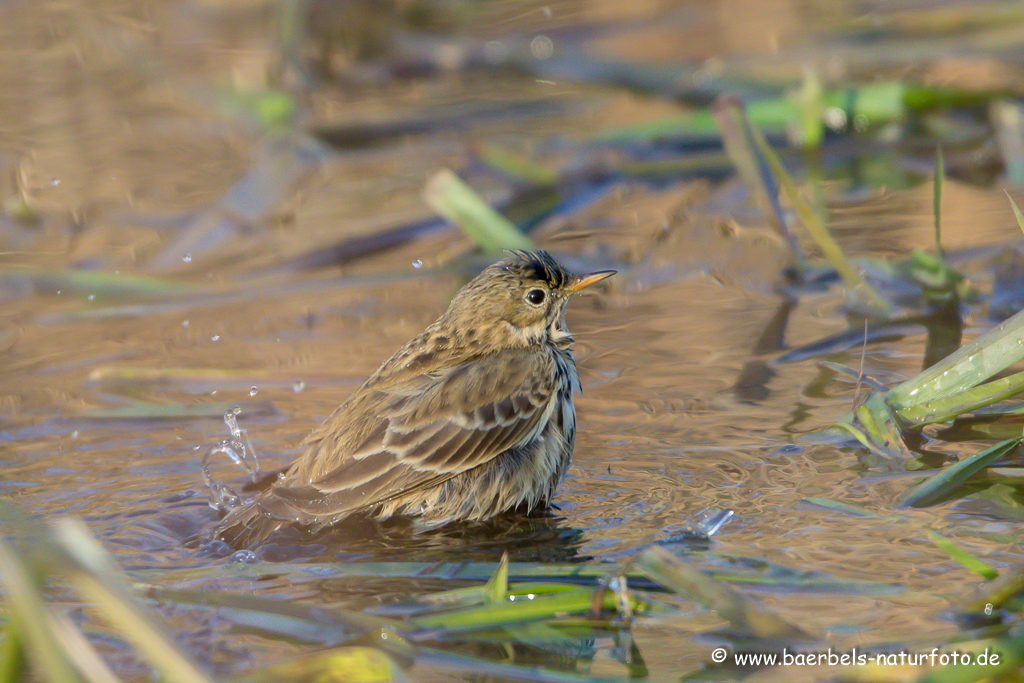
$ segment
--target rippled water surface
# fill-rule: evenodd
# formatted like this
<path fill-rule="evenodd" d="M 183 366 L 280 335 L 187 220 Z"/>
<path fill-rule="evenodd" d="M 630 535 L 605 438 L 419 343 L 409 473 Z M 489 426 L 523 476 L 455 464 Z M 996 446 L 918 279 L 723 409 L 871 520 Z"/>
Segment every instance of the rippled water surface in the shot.
<path fill-rule="evenodd" d="M 276 52 L 265 16 L 256 7 L 221 7 L 219 3 L 7 3 L 0 41 L 0 164 L 6 196 L 28 198 L 39 221 L 28 228 L 4 215 L 0 303 L 0 492 L 41 518 L 80 517 L 135 578 L 164 585 L 229 590 L 362 610 L 440 588 L 429 580 L 285 577 L 255 580 L 229 570 L 232 552 L 208 541 L 216 519 L 199 471 L 204 453 L 228 435 L 221 415 L 234 406 L 266 469 L 289 464 L 305 434 L 335 408 L 380 362 L 440 315 L 458 288 L 486 263 L 458 231 L 439 224 L 398 246 L 318 269 L 293 268 L 297 257 L 342 241 L 432 219 L 420 196 L 426 180 L 441 167 L 466 168 L 467 149 L 489 140 L 554 164 L 571 158 L 591 132 L 669 112 L 666 102 L 609 88 L 507 72 L 426 78 L 312 88 L 301 112 L 303 129 L 364 125 L 409 116 L 454 116 L 455 123 L 343 150 L 307 149 L 295 138 L 275 138 L 225 110 L 224 91 L 258 87 Z M 827 577 L 868 580 L 903 590 L 862 595 L 765 590 L 760 597 L 781 614 L 839 646 L 947 636 L 956 627 L 943 616 L 948 597 L 973 589 L 978 579 L 929 542 L 923 529 L 939 529 L 996 567 L 1020 562 L 1019 545 L 1002 540 L 1018 525 L 977 500 L 887 515 L 914 480 L 848 446 L 816 445 L 800 438 L 848 414 L 857 388 L 811 359 L 774 366 L 753 397 L 735 386 L 782 301 L 773 286 L 786 259 L 782 244 L 746 199 L 737 180 L 652 183 L 621 181 L 599 186 L 588 205 L 542 221 L 533 238 L 571 266 L 621 270 L 607 287 L 576 298 L 568 312 L 583 386 L 575 460 L 550 516 L 419 535 L 345 528 L 312 540 L 283 536 L 255 550 L 255 562 L 495 561 L 507 550 L 513 561 L 627 561 L 652 543 L 675 543 L 705 509 L 731 509 L 736 515 L 713 537 L 708 566 L 766 562 Z M 666 61 L 765 51 L 755 17 L 725 22 L 736 2 L 679 4 L 636 9 L 635 25 L 606 30 L 614 3 L 496 3 L 468 30 L 476 41 L 543 33 L 580 39 L 568 26 L 605 26 L 585 45 L 600 54 L 621 56 L 647 43 L 662 46 L 649 57 Z M 894 258 L 933 244 L 930 185 L 835 198 L 831 214 L 837 238 L 853 253 Z M 234 633 L 207 613 L 168 609 L 169 628 L 217 670 L 235 670 L 305 651 L 305 646 Z M 942 241 L 951 250 L 1000 243 L 1020 237 L 1002 192 L 953 181 L 946 185 Z M 707 643 L 694 636 L 720 624 L 716 616 L 685 604 L 676 621 L 637 621 L 633 634 L 653 678 L 666 681 L 693 671 L 705 661 Z M 893 385 L 921 370 L 924 329 L 904 338 L 826 357 Z M 803 296 L 791 314 L 784 342 L 792 348 L 846 328 L 841 290 Z M 182 289 L 152 297 L 122 296 L 63 277 L 72 266 L 78 271 L 165 276 Z M 215 247 L 174 241 L 202 221 L 221 222 L 228 237 Z M 626 672 L 598 641 L 588 673 L 620 677 Z M 806 502 L 811 497 L 847 502 L 880 514 L 875 518 L 843 515 Z M 778 38 L 796 46 L 788 4 L 780 2 Z M 167 406 L 207 406 L 200 416 L 162 417 L 151 412 Z M 502 200 L 503 181 L 480 173 L 473 184 Z M 982 310 L 968 314 L 966 339 L 992 325 Z M 243 474 L 224 459 L 216 475 L 240 486 Z M 970 443 L 934 445 L 937 451 L 978 450 Z M 976 260 L 978 286 L 988 287 L 992 275 Z M 478 114 L 483 105 L 522 105 L 490 115 Z M 446 672 L 426 669 L 420 677 L 443 679 Z M 657 40 L 674 29 L 684 40 Z"/>

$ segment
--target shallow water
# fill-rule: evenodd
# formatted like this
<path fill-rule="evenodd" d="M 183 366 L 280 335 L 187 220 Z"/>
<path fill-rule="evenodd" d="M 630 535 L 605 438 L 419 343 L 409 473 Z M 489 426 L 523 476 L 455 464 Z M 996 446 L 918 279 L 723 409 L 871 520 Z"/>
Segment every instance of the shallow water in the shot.
<path fill-rule="evenodd" d="M 431 216 L 418 197 L 427 178 L 440 167 L 463 165 L 467 140 L 492 140 L 555 160 L 588 131 L 650 116 L 667 105 L 602 87 L 549 83 L 513 74 L 392 83 L 346 92 L 324 87 L 314 91 L 309 116 L 334 123 L 359 122 L 435 104 L 523 101 L 547 103 L 534 114 L 481 117 L 435 133 L 403 135 L 377 147 L 311 158 L 261 145 L 254 131 L 213 111 L 211 91 L 233 77 L 242 86 L 271 59 L 265 27 L 243 9 L 121 3 L 109 9 L 8 3 L 0 70 L 8 78 L 0 114 L 0 158 L 41 215 L 41 224 L 22 233 L 5 227 L 5 266 L 58 268 L 74 265 L 145 274 L 176 233 L 160 226 L 225 219 L 227 195 L 256 212 L 218 251 L 177 256 L 172 280 L 196 289 L 152 303 L 7 274 L 0 309 L 0 460 L 6 470 L 0 492 L 41 518 L 80 517 L 131 574 L 154 584 L 235 591 L 357 609 L 378 606 L 448 586 L 428 579 L 248 578 L 244 572 L 188 575 L 188 570 L 230 566 L 233 552 L 205 539 L 216 519 L 199 475 L 203 454 L 228 435 L 220 415 L 234 404 L 266 470 L 290 463 L 303 436 L 338 405 L 386 356 L 433 321 L 479 262 L 462 258 L 470 242 L 442 226 L 402 247 L 308 273 L 282 266 L 310 250 Z M 973 589 L 979 581 L 930 542 L 923 529 L 937 529 L 999 569 L 1020 562 L 1019 545 L 1002 540 L 1017 524 L 978 499 L 886 516 L 914 478 L 881 476 L 902 469 L 866 460 L 858 449 L 806 443 L 800 436 L 827 426 L 850 411 L 856 387 L 809 360 L 776 366 L 759 401 L 740 397 L 733 387 L 780 302 L 772 283 L 786 260 L 779 242 L 745 202 L 735 180 L 721 185 L 687 181 L 660 187 L 622 181 L 579 212 L 541 224 L 535 240 L 572 264 L 619 267 L 608 288 L 578 297 L 568 312 L 583 386 L 574 463 L 550 516 L 419 535 L 346 529 L 312 539 L 281 537 L 255 550 L 255 562 L 495 561 L 507 550 L 513 561 L 626 561 L 654 542 L 685 550 L 678 538 L 704 509 L 732 509 L 736 514 L 713 539 L 704 566 L 766 562 L 827 577 L 868 580 L 903 590 L 861 595 L 806 591 L 761 591 L 765 603 L 838 648 L 867 643 L 941 640 L 957 630 L 944 613 L 951 597 Z M 836 236 L 854 254 L 896 257 L 932 243 L 931 188 L 926 185 L 833 205 Z M 206 612 L 167 608 L 162 614 L 200 660 L 223 672 L 271 662 L 308 648 L 233 630 Z M 633 635 L 653 678 L 665 680 L 696 671 L 706 659 L 708 642 L 696 635 L 721 625 L 716 616 L 687 604 L 676 620 L 637 620 Z M 949 250 L 999 243 L 1020 237 L 1002 192 L 949 182 L 944 193 L 943 242 Z M 791 316 L 785 342 L 792 348 L 846 328 L 840 291 L 804 296 Z M 922 363 L 924 333 L 866 349 L 863 372 L 891 385 L 917 373 Z M 625 676 L 610 636 L 586 654 L 544 663 L 594 675 Z M 214 404 L 208 417 L 180 419 L 123 417 L 94 412 L 135 405 Z M 483 36 L 535 26 L 530 3 L 506 3 L 473 29 Z M 882 514 L 878 519 L 852 517 L 809 504 L 809 496 L 847 502 Z M 627 39 L 641 45 L 656 29 L 644 23 L 600 43 L 610 55 Z M 692 27 L 718 25 L 696 2 L 668 13 Z M 111 373 L 134 368 L 187 370 L 164 379 L 111 379 Z M 991 325 L 982 310 L 970 313 L 965 339 Z M 981 443 L 935 444 L 933 452 L 974 452 Z M 713 54 L 715 34 L 679 50 Z M 242 472 L 223 461 L 217 475 L 242 484 Z M 860 349 L 827 359 L 859 368 Z M 418 679 L 449 679 L 443 669 L 413 670 Z M 597 21 L 601 4 L 563 3 L 554 9 L 588 7 Z M 776 671 L 781 680 L 820 673 Z M 991 276 L 981 268 L 975 275 L 984 288 Z M 139 673 L 121 651 L 123 671 Z"/>

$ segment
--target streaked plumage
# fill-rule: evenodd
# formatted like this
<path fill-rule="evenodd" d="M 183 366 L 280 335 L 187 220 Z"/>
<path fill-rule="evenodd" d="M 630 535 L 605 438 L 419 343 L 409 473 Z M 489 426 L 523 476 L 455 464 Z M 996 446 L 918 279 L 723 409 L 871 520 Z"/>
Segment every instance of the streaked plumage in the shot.
<path fill-rule="evenodd" d="M 305 439 L 303 454 L 273 487 L 246 505 L 228 512 L 217 534 L 240 547 L 261 541 L 282 525 L 297 524 L 315 529 L 330 526 L 357 512 L 378 520 L 407 515 L 426 528 L 454 521 L 481 521 L 511 509 L 531 510 L 548 505 L 568 467 L 575 439 L 574 391 L 579 388 L 579 378 L 570 349 L 573 339 L 565 327 L 565 308 L 571 294 L 612 274 L 612 270 L 579 277 L 567 271 L 547 253 L 514 251 L 462 288 L 441 317 L 387 360 L 353 395 Z"/>

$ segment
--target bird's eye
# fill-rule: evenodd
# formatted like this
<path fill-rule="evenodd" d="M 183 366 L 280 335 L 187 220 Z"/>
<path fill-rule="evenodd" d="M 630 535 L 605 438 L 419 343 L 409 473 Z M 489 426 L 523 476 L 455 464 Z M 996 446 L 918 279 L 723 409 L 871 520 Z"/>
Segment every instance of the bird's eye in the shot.
<path fill-rule="evenodd" d="M 534 305 L 539 305 L 544 302 L 545 296 L 545 292 L 540 289 L 533 289 L 526 293 L 527 300 Z"/>

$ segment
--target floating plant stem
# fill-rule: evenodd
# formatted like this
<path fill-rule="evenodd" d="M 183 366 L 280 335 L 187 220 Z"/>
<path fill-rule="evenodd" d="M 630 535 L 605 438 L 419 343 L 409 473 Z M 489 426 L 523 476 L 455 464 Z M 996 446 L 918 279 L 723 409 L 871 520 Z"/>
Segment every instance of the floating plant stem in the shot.
<path fill-rule="evenodd" d="M 462 230 L 481 248 L 489 252 L 497 252 L 503 249 L 534 249 L 532 242 L 514 225 L 498 213 L 449 169 L 438 173 L 428 182 L 423 195 L 428 205 Z"/>

